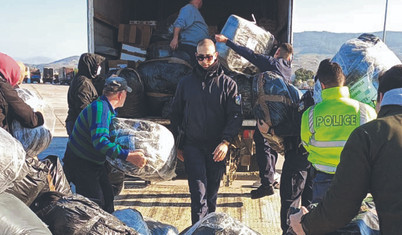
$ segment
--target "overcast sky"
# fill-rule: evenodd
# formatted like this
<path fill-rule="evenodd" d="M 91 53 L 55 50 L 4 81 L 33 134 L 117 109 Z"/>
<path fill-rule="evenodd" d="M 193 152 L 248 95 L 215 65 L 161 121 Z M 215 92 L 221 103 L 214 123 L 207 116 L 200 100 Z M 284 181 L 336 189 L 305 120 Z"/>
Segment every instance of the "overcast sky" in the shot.
<path fill-rule="evenodd" d="M 0 51 L 16 58 L 27 58 L 39 56 L 49 57 L 56 60 L 75 55 L 79 55 L 87 50 L 86 5 L 86 0 L 11 0 L 2 2 L 0 9 Z M 334 1 L 322 0 L 294 0 L 294 15 L 293 26 L 294 32 L 311 31 L 349 32 L 367 32 L 382 31 L 384 22 L 385 0 L 338 0 Z M 402 0 L 389 0 L 388 20 L 387 30 L 402 31 Z"/>

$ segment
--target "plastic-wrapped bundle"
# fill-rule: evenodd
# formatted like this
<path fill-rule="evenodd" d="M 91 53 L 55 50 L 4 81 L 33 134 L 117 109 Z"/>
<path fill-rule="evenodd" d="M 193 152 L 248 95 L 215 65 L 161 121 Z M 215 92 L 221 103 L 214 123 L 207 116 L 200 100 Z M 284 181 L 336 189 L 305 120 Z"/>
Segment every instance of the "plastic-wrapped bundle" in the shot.
<path fill-rule="evenodd" d="M 0 128 L 0 181 L 0 193 L 4 192 L 7 188 L 12 187 L 14 181 L 17 181 L 25 177 L 28 172 L 26 171 L 25 158 L 26 154 L 20 142 L 13 137 L 7 131 L 2 128 Z"/>
<path fill-rule="evenodd" d="M 253 22 L 251 22 L 235 15 L 231 15 L 228 19 L 221 32 L 224 35 L 233 41 L 237 44 L 244 46 L 252 50 L 256 53 L 261 54 L 269 54 L 273 46 L 274 42 L 274 36 L 270 33 L 259 27 Z M 232 50 L 223 43 L 217 43 L 217 50 L 219 54 L 220 61 L 229 69 L 237 72 L 251 75 L 255 74 L 259 72 L 257 67 L 252 64 L 247 60 Z"/>
<path fill-rule="evenodd" d="M 172 56 L 172 51 L 170 47 L 170 41 L 160 41 L 150 44 L 147 50 L 147 58 L 148 60 L 162 58 Z"/>
<path fill-rule="evenodd" d="M 26 152 L 27 156 L 31 157 L 36 156 L 48 147 L 52 139 L 53 134 L 56 122 L 56 118 L 52 108 L 34 93 L 26 89 L 18 88 L 16 90 L 20 98 L 22 98 L 34 111 L 38 111 L 42 113 L 44 118 L 44 125 L 34 128 L 29 128 L 23 127 L 16 119 L 12 123 L 12 135 L 21 142 Z"/>
<path fill-rule="evenodd" d="M 147 99 L 149 115 L 154 116 L 161 116 L 163 108 L 171 99 L 175 93 L 178 82 L 185 76 L 190 73 L 191 73 L 192 69 L 191 65 L 184 60 L 174 57 L 168 57 L 159 59 L 149 60 L 140 64 L 138 67 L 138 72 L 143 80 L 144 82 Z"/>
<path fill-rule="evenodd" d="M 130 227 L 136 230 L 139 234 L 144 235 L 151 235 L 151 234 L 146 223 L 143 218 L 141 214 L 138 210 L 132 209 L 122 209 L 124 210 L 119 210 L 112 213 L 112 214 L 125 224 Z"/>
<path fill-rule="evenodd" d="M 372 101 L 376 100 L 378 85 L 378 76 L 383 72 L 395 65 L 402 63 L 397 57 L 378 37 L 371 34 L 362 34 L 356 39 L 352 39 L 344 43 L 336 55 L 332 58 L 332 62 L 338 63 L 341 67 L 346 77 L 346 84 L 350 90 L 351 98 L 355 99 L 361 102 L 374 106 Z"/>
<path fill-rule="evenodd" d="M 124 172 L 109 164 L 111 163 L 107 162 L 106 163 L 106 167 L 107 169 L 109 182 L 111 183 L 114 195 L 115 196 L 119 195 L 122 190 L 124 186 L 124 182 L 125 176 Z"/>
<path fill-rule="evenodd" d="M 209 214 L 201 220 L 189 228 L 183 235 L 202 235 L 209 234 L 230 235 L 234 234 L 249 235 L 255 235 L 260 234 L 238 221 L 228 215 L 224 213 L 216 213 L 214 212 Z"/>
<path fill-rule="evenodd" d="M 117 114 L 119 117 L 134 118 L 138 118 L 146 116 L 145 102 L 144 85 L 142 80 L 138 73 L 134 69 L 130 68 L 124 68 L 117 70 L 113 70 L 108 74 L 109 76 L 114 75 L 125 78 L 127 82 L 128 86 L 132 88 L 132 93 L 127 93 L 127 97 L 123 107 L 117 108 Z"/>
<path fill-rule="evenodd" d="M 48 168 L 46 164 L 40 161 L 35 158 L 31 158 L 26 161 L 29 169 L 28 174 L 22 179 L 14 182 L 14 186 L 6 190 L 6 192 L 12 194 L 24 203 L 29 206 L 36 198 L 41 192 L 50 190 L 46 187 L 48 184 L 47 178 L 48 174 Z"/>
<path fill-rule="evenodd" d="M 5 192 L 0 194 L 0 234 L 25 234 L 46 235 L 50 235 L 52 234 L 46 226 L 30 209 L 30 208 L 23 203 L 17 198 L 11 194 Z"/>
<path fill-rule="evenodd" d="M 253 82 L 253 95 L 257 100 L 253 111 L 256 119 L 262 120 L 270 126 L 274 127 L 280 124 L 290 120 L 291 114 L 293 109 L 298 107 L 298 103 L 302 94 L 295 86 L 286 84 L 283 80 L 282 77 L 272 72 L 264 72 L 254 77 Z"/>
<path fill-rule="evenodd" d="M 184 76 L 188 74 L 192 71 L 192 67 L 185 61 L 181 59 L 174 57 L 168 57 L 159 59 L 151 60 L 141 63 L 138 67 L 138 72 L 143 80 L 144 82 L 146 92 L 150 92 L 168 94 L 174 94 L 178 83 Z"/>
<path fill-rule="evenodd" d="M 255 101 L 254 97 L 253 96 L 252 88 L 253 80 L 241 74 L 236 74 L 234 75 L 228 75 L 235 81 L 236 81 L 238 88 L 238 93 L 241 94 L 242 102 L 243 118 L 246 119 L 254 118 L 253 112 L 253 108 Z"/>
<path fill-rule="evenodd" d="M 48 179 L 47 190 L 51 191 L 55 191 L 66 194 L 72 194 L 71 188 L 69 183 L 64 173 L 64 171 L 59 158 L 57 158 L 59 157 L 54 155 L 50 155 L 41 161 L 46 164 L 48 168 Z"/>
<path fill-rule="evenodd" d="M 161 222 L 156 221 L 150 218 L 145 217 L 144 219 L 147 225 L 149 230 L 152 235 L 175 235 L 179 234 L 178 229 L 175 227 L 171 225 L 166 224 Z"/>
<path fill-rule="evenodd" d="M 66 195 L 56 192 L 46 192 L 48 193 L 41 194 L 32 204 L 30 208 L 35 212 L 40 219 L 48 225 L 51 232 L 55 235 L 67 235 L 108 234 L 124 235 L 129 234 L 141 234 L 127 226 L 118 219 L 101 209 L 97 204 L 86 198 L 80 195 Z"/>
<path fill-rule="evenodd" d="M 176 152 L 174 144 L 174 138 L 171 132 L 165 127 L 159 124 L 149 121 L 134 119 L 129 119 L 115 118 L 113 121 L 113 129 L 111 135 L 112 138 L 124 148 L 132 150 L 141 149 L 145 151 L 145 155 L 147 159 L 147 163 L 143 168 L 139 168 L 126 161 L 119 159 L 115 159 L 107 158 L 110 164 L 123 171 L 127 175 L 128 175 L 151 181 L 162 181 L 169 180 L 176 176 L 175 172 L 176 162 Z"/>

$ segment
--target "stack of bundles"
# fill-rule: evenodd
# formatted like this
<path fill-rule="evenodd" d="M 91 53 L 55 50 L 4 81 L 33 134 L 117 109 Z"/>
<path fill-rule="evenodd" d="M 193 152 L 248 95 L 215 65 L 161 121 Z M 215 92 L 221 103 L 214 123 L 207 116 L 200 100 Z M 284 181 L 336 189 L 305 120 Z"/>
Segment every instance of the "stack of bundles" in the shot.
<path fill-rule="evenodd" d="M 271 72 L 264 72 L 254 77 L 253 84 L 253 96 L 256 97 L 256 104 L 253 110 L 256 120 L 262 120 L 270 126 L 275 127 L 279 125 L 284 125 L 288 126 L 294 124 L 294 115 L 298 108 L 298 104 L 301 96 L 301 92 L 297 88 L 290 84 L 286 84 L 281 76 Z M 284 153 L 283 138 L 273 135 L 269 135 L 264 137 L 266 137 L 271 147 L 277 152 L 282 154 Z"/>
<path fill-rule="evenodd" d="M 5 191 L 15 196 L 28 206 L 36 199 L 39 194 L 50 191 L 55 191 L 67 194 L 71 194 L 72 193 L 68 182 L 66 178 L 60 162 L 57 156 L 51 156 L 46 157 L 42 162 L 35 158 L 30 158 L 26 159 L 28 173 L 23 179 L 14 181 L 14 187 L 8 189 Z"/>
<path fill-rule="evenodd" d="M 238 92 L 241 96 L 242 100 L 242 104 L 243 118 L 246 119 L 250 119 L 254 118 L 253 111 L 253 106 L 255 102 L 253 95 L 252 88 L 253 80 L 249 78 L 242 74 L 234 73 L 233 73 L 229 75 L 234 81 L 236 81 L 238 88 Z"/>
<path fill-rule="evenodd" d="M 0 234 L 27 234 L 48 235 L 52 234 L 43 222 L 31 211 L 29 207 L 24 204 L 17 198 L 9 193 L 4 192 L 0 194 Z"/>
<path fill-rule="evenodd" d="M 155 181 L 162 181 L 169 180 L 176 176 L 175 174 L 176 160 L 176 154 L 173 135 L 167 128 L 159 124 L 149 121 L 130 119 L 115 118 L 113 121 L 113 129 L 111 133 L 111 137 L 124 148 L 133 151 L 141 148 L 145 153 L 147 163 L 143 168 L 139 168 L 132 164 L 124 160 L 107 158 L 110 164 L 121 170 L 127 175 L 140 178 L 144 180 Z"/>
<path fill-rule="evenodd" d="M 220 213 L 212 212 L 185 231 L 184 230 L 183 235 L 193 235 L 216 234 L 232 234 L 253 235 L 258 235 L 259 233 L 255 231 L 238 221 L 228 215 L 224 213 Z"/>
<path fill-rule="evenodd" d="M 332 62 L 338 63 L 341 67 L 346 77 L 346 84 L 350 90 L 351 98 L 355 99 L 361 102 L 374 106 L 372 101 L 376 100 L 378 85 L 378 76 L 393 66 L 402 63 L 393 52 L 376 36 L 369 34 L 362 34 L 356 39 L 352 39 L 344 43 L 336 55 L 332 58 Z"/>
<path fill-rule="evenodd" d="M 127 82 L 128 86 L 132 88 L 132 93 L 127 93 L 127 97 L 125 103 L 123 107 L 117 109 L 117 113 L 118 117 L 135 118 L 140 118 L 146 116 L 145 102 L 144 91 L 144 85 L 142 80 L 138 73 L 134 69 L 128 68 L 124 68 L 117 70 L 112 70 L 110 74 L 107 74 L 110 76 L 114 75 L 125 78 Z"/>
<path fill-rule="evenodd" d="M 27 156 L 36 156 L 48 147 L 52 139 L 53 134 L 56 121 L 56 118 L 54 114 L 53 109 L 34 93 L 26 89 L 18 88 L 16 90 L 20 98 L 22 98 L 35 112 L 38 111 L 42 113 L 44 118 L 44 125 L 34 128 L 28 128 L 24 127 L 16 120 L 12 121 L 11 127 L 12 135 L 21 142 L 26 152 Z"/>
<path fill-rule="evenodd" d="M 164 118 L 168 118 L 170 102 L 175 93 L 178 82 L 185 76 L 192 72 L 192 66 L 182 59 L 174 57 L 168 57 L 159 59 L 151 60 L 141 63 L 138 67 L 138 71 L 144 83 L 147 97 L 149 111 L 149 115 L 156 116 L 161 116 Z"/>
<path fill-rule="evenodd" d="M 14 181 L 22 180 L 28 173 L 25 163 L 25 158 L 26 154 L 21 143 L 10 135 L 7 131 L 2 128 L 0 128 L 0 181 L 0 193 L 4 192 L 4 191 L 13 186 Z"/>
<path fill-rule="evenodd" d="M 120 220 L 101 209 L 97 204 L 86 198 L 80 195 L 66 195 L 56 192 L 48 192 L 40 195 L 32 204 L 30 208 L 42 221 L 48 225 L 51 232 L 55 235 L 66 235 L 109 234 L 125 234 L 141 234 L 127 226 L 122 222 Z"/>
<path fill-rule="evenodd" d="M 224 35 L 230 39 L 237 44 L 244 46 L 259 54 L 264 54 L 268 55 L 272 48 L 275 40 L 272 34 L 259 27 L 253 22 L 251 22 L 235 15 L 231 15 L 228 19 L 221 32 Z M 217 50 L 219 53 L 220 60 L 223 65 L 229 69 L 244 74 L 253 75 L 259 72 L 257 67 L 256 67 L 247 60 L 232 50 L 223 43 L 217 43 Z"/>

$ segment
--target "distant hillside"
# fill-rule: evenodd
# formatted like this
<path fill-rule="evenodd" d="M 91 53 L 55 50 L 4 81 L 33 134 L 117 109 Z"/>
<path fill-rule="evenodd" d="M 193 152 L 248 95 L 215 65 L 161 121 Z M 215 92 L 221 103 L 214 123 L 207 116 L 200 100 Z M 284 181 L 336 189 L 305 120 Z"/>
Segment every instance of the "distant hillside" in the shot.
<path fill-rule="evenodd" d="M 30 67 L 33 67 L 38 68 L 42 71 L 44 67 L 50 67 L 54 69 L 57 69 L 63 67 L 68 67 L 75 68 L 78 66 L 79 56 L 73 56 L 69 57 L 59 60 L 50 63 L 38 64 L 26 64 Z"/>
<path fill-rule="evenodd" d="M 294 71 L 301 67 L 315 71 L 317 70 L 320 61 L 326 58 L 332 58 L 337 52 L 344 42 L 345 43 L 348 39 L 356 38 L 362 33 L 337 33 L 327 32 L 307 31 L 309 32 L 294 33 L 294 43 L 295 55 L 293 63 Z M 402 32 L 387 32 L 386 37 L 386 44 L 402 61 Z M 376 32 L 374 34 L 382 39 L 382 32 Z"/>

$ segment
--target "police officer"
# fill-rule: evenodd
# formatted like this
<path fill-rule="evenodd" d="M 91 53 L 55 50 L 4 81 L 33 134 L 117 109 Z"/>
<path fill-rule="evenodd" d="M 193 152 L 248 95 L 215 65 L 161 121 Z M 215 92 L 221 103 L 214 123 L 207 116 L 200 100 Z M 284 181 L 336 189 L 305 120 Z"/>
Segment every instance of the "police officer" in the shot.
<path fill-rule="evenodd" d="M 370 106 L 357 101 L 350 98 L 348 87 L 344 86 L 345 78 L 341 68 L 338 64 L 327 59 L 320 62 L 316 76 L 321 83 L 322 93 L 322 101 L 306 110 L 303 114 L 301 128 L 301 136 L 303 144 L 309 153 L 308 159 L 312 164 L 315 170 L 313 182 L 313 197 L 312 202 L 316 203 L 321 201 L 330 185 L 340 159 L 340 155 L 347 140 L 352 131 L 357 127 L 371 120 L 376 118 L 375 110 Z"/>
<path fill-rule="evenodd" d="M 178 85 L 172 106 L 171 122 L 173 134 L 177 136 L 177 130 L 183 127 L 185 135 L 183 146 L 178 146 L 178 158 L 184 161 L 191 197 L 191 217 L 193 225 L 207 214 L 215 211 L 220 181 L 225 169 L 224 160 L 229 148 L 229 144 L 238 133 L 242 123 L 241 99 L 237 92 L 237 83 L 225 75 L 217 59 L 218 53 L 212 39 L 203 39 L 198 43 L 196 57 L 198 64 L 191 74 L 181 79 Z"/>
<path fill-rule="evenodd" d="M 288 83 L 290 83 L 291 73 L 291 64 L 293 49 L 291 45 L 287 43 L 282 43 L 273 56 L 257 54 L 248 48 L 236 44 L 225 36 L 221 34 L 217 34 L 215 37 L 216 41 L 224 43 L 240 55 L 255 65 L 262 72 L 271 71 L 279 75 Z M 274 177 L 275 171 L 275 166 L 277 159 L 277 152 L 272 149 L 265 138 L 261 134 L 256 125 L 254 136 L 253 136 L 256 148 L 256 156 L 259 169 L 259 173 L 261 180 L 261 186 L 257 189 L 251 191 L 251 198 L 255 199 L 274 194 L 273 186 L 275 183 Z"/>

